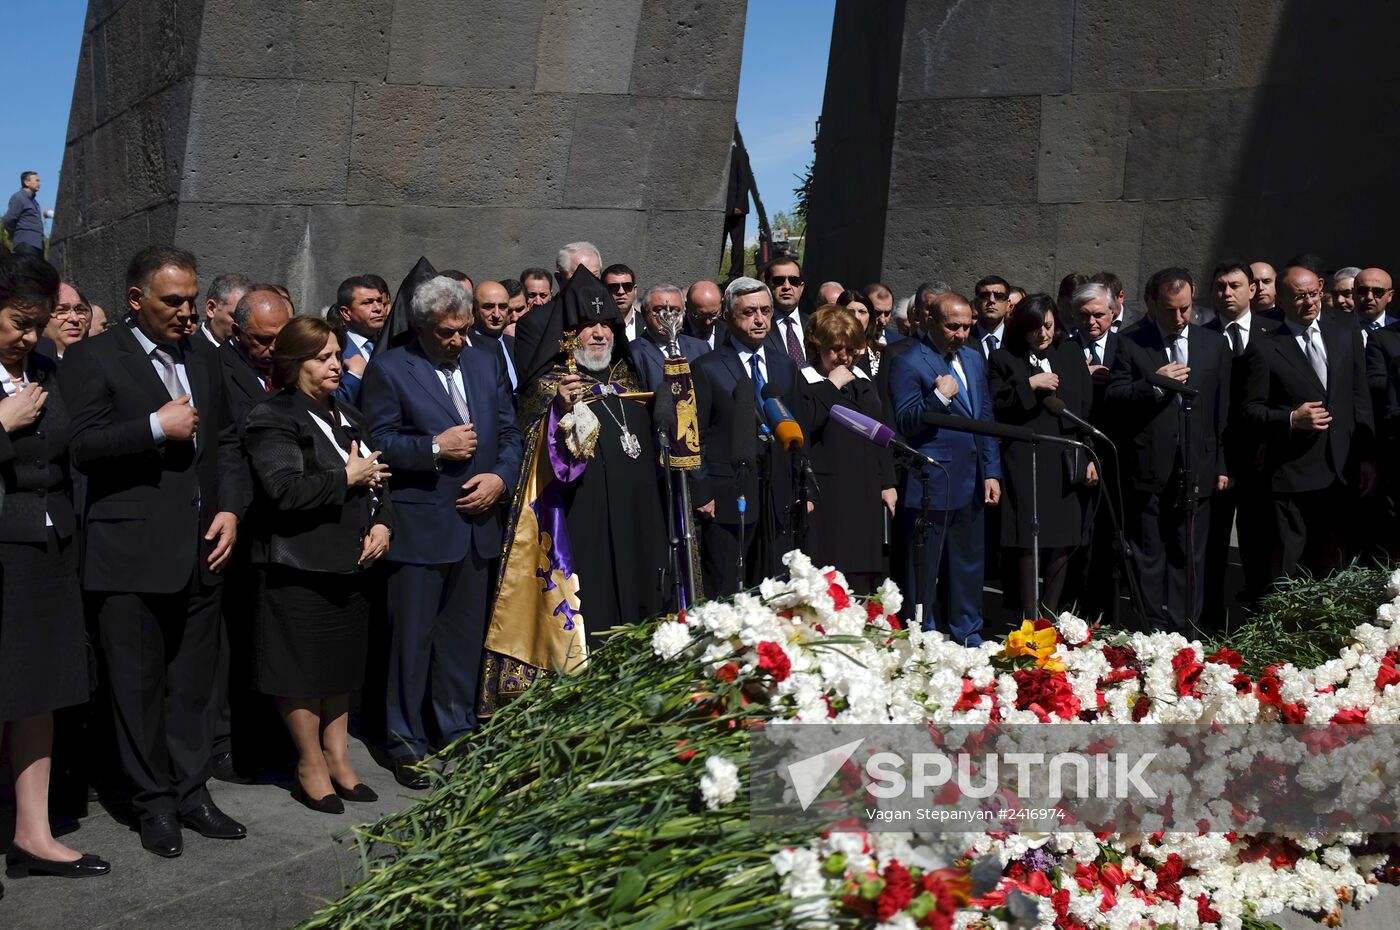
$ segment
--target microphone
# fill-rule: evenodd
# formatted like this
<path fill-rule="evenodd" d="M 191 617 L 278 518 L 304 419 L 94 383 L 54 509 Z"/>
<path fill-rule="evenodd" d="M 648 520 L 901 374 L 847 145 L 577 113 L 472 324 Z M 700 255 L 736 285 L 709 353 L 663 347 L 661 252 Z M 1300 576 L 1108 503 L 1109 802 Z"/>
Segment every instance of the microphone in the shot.
<path fill-rule="evenodd" d="M 1084 448 L 1084 444 L 1076 440 L 1056 435 L 1037 433 L 1025 427 L 1014 426 L 994 421 L 986 421 L 925 410 L 921 417 L 921 421 L 924 425 L 948 430 L 989 436 L 1012 441 L 1053 443 Z"/>
<path fill-rule="evenodd" d="M 749 382 L 742 379 L 736 386 L 734 396 L 734 414 L 731 435 L 731 463 L 735 470 L 754 467 L 757 459 L 757 439 L 755 430 L 756 410 L 756 401 Z"/>
<path fill-rule="evenodd" d="M 1161 375 L 1154 371 L 1146 374 L 1145 379 L 1148 384 L 1168 392 L 1175 393 L 1190 398 L 1199 397 L 1199 390 L 1188 386 L 1174 379 Z"/>
<path fill-rule="evenodd" d="M 1051 395 L 1044 398 L 1042 407 L 1052 414 L 1071 423 L 1095 437 L 1105 442 L 1109 442 L 1108 438 L 1096 427 L 1067 408 L 1063 400 L 1057 396 Z"/>
<path fill-rule="evenodd" d="M 663 381 L 654 393 L 654 399 L 652 413 L 654 429 L 659 433 L 664 432 L 669 436 L 673 427 L 675 416 L 674 400 L 669 384 Z"/>
<path fill-rule="evenodd" d="M 763 389 L 764 402 L 763 407 L 764 419 L 782 446 L 790 451 L 800 448 L 804 445 L 804 436 L 801 428 L 784 402 L 775 387 L 770 384 Z"/>
<path fill-rule="evenodd" d="M 925 460 L 931 460 L 930 457 L 898 439 L 892 428 L 874 418 L 842 405 L 833 405 L 830 409 L 830 415 L 834 420 L 845 428 L 863 436 L 881 448 L 894 448 L 906 454 Z"/>

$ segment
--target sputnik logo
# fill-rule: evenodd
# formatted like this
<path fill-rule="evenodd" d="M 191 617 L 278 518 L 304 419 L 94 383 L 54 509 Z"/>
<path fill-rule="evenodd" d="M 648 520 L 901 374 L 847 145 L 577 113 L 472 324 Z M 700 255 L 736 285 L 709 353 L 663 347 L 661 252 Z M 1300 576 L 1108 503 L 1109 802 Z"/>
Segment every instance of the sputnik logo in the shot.
<path fill-rule="evenodd" d="M 796 793 L 803 812 L 807 810 L 864 741 L 863 737 L 787 765 L 788 778 Z"/>

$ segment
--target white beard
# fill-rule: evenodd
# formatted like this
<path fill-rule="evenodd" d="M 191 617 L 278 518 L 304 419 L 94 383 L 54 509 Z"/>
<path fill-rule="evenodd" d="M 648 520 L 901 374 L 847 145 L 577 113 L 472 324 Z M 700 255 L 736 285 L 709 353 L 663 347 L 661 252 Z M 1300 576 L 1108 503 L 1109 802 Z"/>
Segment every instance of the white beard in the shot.
<path fill-rule="evenodd" d="M 606 370 L 611 360 L 612 349 L 611 345 L 595 347 L 580 346 L 575 349 L 574 356 L 578 365 L 591 371 L 601 371 Z"/>

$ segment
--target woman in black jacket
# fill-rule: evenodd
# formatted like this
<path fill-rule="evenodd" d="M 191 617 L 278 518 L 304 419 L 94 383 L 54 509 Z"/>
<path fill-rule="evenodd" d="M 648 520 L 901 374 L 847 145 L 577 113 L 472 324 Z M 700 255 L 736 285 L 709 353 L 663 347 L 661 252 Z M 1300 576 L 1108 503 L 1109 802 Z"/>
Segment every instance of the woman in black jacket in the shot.
<path fill-rule="evenodd" d="M 1031 445 L 1020 442 L 1002 443 L 1003 497 L 1000 543 L 1017 559 L 1022 617 L 1035 619 L 1042 604 L 1052 615 L 1060 608 L 1071 550 L 1085 542 L 1085 515 L 1088 488 L 1099 480 L 1092 464 L 1059 446 L 1039 446 L 1036 451 L 1036 483 L 1042 575 L 1041 605 L 1035 604 L 1032 541 Z M 1044 400 L 1052 395 L 1060 398 L 1071 412 L 1087 418 L 1092 387 L 1082 351 L 1058 324 L 1055 303 L 1047 294 L 1033 294 L 1018 303 L 1007 318 L 1004 345 L 992 353 L 989 360 L 989 382 L 996 420 L 1042 433 L 1071 436 L 1074 429 L 1044 408 Z"/>
<path fill-rule="evenodd" d="M 809 457 L 818 483 L 806 548 L 816 565 L 832 565 L 843 572 L 853 591 L 865 594 L 873 591 L 885 569 L 882 557 L 886 516 L 893 516 L 896 498 L 892 456 L 833 420 L 829 409 L 837 404 L 882 421 L 882 403 L 872 380 L 853 361 L 865 345 L 865 328 L 854 314 L 842 306 L 825 305 L 815 311 L 804 329 L 810 366 L 803 369 L 812 428 Z"/>
<path fill-rule="evenodd" d="M 273 350 L 274 381 L 282 390 L 249 411 L 244 424 L 245 446 L 255 479 L 255 501 L 249 516 L 250 556 L 258 571 L 258 612 L 254 636 L 255 688 L 274 696 L 299 754 L 295 795 L 311 809 L 326 813 L 343 813 L 345 801 L 374 801 L 378 796 L 356 776 L 348 755 L 348 697 L 363 679 L 368 637 L 368 604 L 364 589 L 364 572 L 387 551 L 391 534 L 387 494 L 381 493 L 389 473 L 376 452 L 360 455 L 366 431 L 360 412 L 331 396 L 341 381 L 340 343 L 327 323 L 312 317 L 296 317 L 279 332 Z"/>
<path fill-rule="evenodd" d="M 54 710 L 87 702 L 89 691 L 86 639 L 77 568 L 77 556 L 68 454 L 70 423 L 58 386 L 55 362 L 32 351 L 53 310 L 59 287 L 58 273 L 40 257 L 0 254 L 0 477 L 5 495 L 0 512 L 0 724 L 8 722 L 16 804 L 14 838 L 6 858 L 10 874 L 86 876 L 109 872 L 109 864 L 92 855 L 80 854 L 57 841 L 51 833 L 48 801 Z"/>

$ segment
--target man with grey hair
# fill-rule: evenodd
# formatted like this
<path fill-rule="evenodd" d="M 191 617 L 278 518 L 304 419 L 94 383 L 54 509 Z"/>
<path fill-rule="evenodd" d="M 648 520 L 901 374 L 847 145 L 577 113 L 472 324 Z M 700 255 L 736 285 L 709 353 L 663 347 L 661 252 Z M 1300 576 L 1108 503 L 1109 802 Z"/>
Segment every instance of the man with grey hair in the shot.
<path fill-rule="evenodd" d="M 533 309 L 517 320 L 515 334 L 515 367 L 521 386 L 527 386 L 552 366 L 557 359 L 562 358 L 558 343 L 564 336 L 560 298 L 557 293 L 550 301 Z M 562 246 L 555 258 L 555 275 L 560 293 L 580 265 L 587 267 L 594 276 L 602 279 L 602 260 L 598 248 L 589 241 L 575 241 Z"/>
<path fill-rule="evenodd" d="M 1353 289 L 1356 277 L 1361 274 L 1362 269 L 1354 266 L 1347 266 L 1332 273 L 1328 280 L 1324 295 L 1324 304 L 1327 308 L 1346 313 L 1351 313 L 1354 309 L 1354 300 Z"/>
<path fill-rule="evenodd" d="M 766 341 L 773 326 L 774 297 L 767 284 L 747 276 L 732 280 L 724 292 L 725 318 L 730 337 L 698 360 L 694 367 L 702 457 L 701 467 L 690 473 L 702 534 L 702 564 L 708 593 L 730 594 L 754 584 L 777 570 L 779 557 L 790 547 L 794 494 L 791 453 L 774 442 L 755 442 L 758 461 L 737 469 L 732 441 L 737 431 L 762 429 L 761 411 L 766 398 L 776 394 L 800 417 L 803 410 L 800 371 L 781 346 Z M 742 551 L 745 571 L 741 578 L 737 565 Z M 747 506 L 741 513 L 737 502 L 742 495 Z M 750 426 L 739 417 L 754 418 Z"/>
<path fill-rule="evenodd" d="M 830 304 L 835 304 L 837 300 L 845 289 L 843 285 L 837 281 L 827 281 L 820 285 L 818 292 L 819 300 L 819 305 Z"/>
<path fill-rule="evenodd" d="M 467 343 L 473 320 L 473 294 L 457 281 L 440 275 L 417 286 L 409 305 L 415 338 L 407 344 L 374 355 L 366 369 L 360 397 L 371 440 L 393 472 L 388 491 L 398 512 L 409 515 L 397 529 L 385 559 L 389 566 L 387 597 L 390 634 L 386 708 L 388 747 L 399 783 L 411 788 L 426 787 L 427 778 L 411 766 L 473 728 L 493 566 L 502 549 L 504 506 L 519 474 L 522 445 L 506 371 L 499 355 Z M 430 727 L 423 708 L 429 705 L 435 724 Z M 431 744 L 430 729 L 441 741 Z"/>
<path fill-rule="evenodd" d="M 217 274 L 212 280 L 205 296 L 205 320 L 198 331 L 217 349 L 232 336 L 233 317 L 234 311 L 241 298 L 253 287 L 253 283 L 247 275 L 235 272 Z"/>
<path fill-rule="evenodd" d="M 662 284 L 649 287 L 642 296 L 640 314 L 645 325 L 642 334 L 631 342 L 631 353 L 644 389 L 653 392 L 664 381 L 664 360 L 669 354 L 669 341 L 661 319 L 662 313 L 677 312 L 683 322 L 685 301 L 681 289 L 676 285 Z M 710 350 L 709 343 L 679 331 L 676 340 L 680 355 L 692 364 Z"/>

